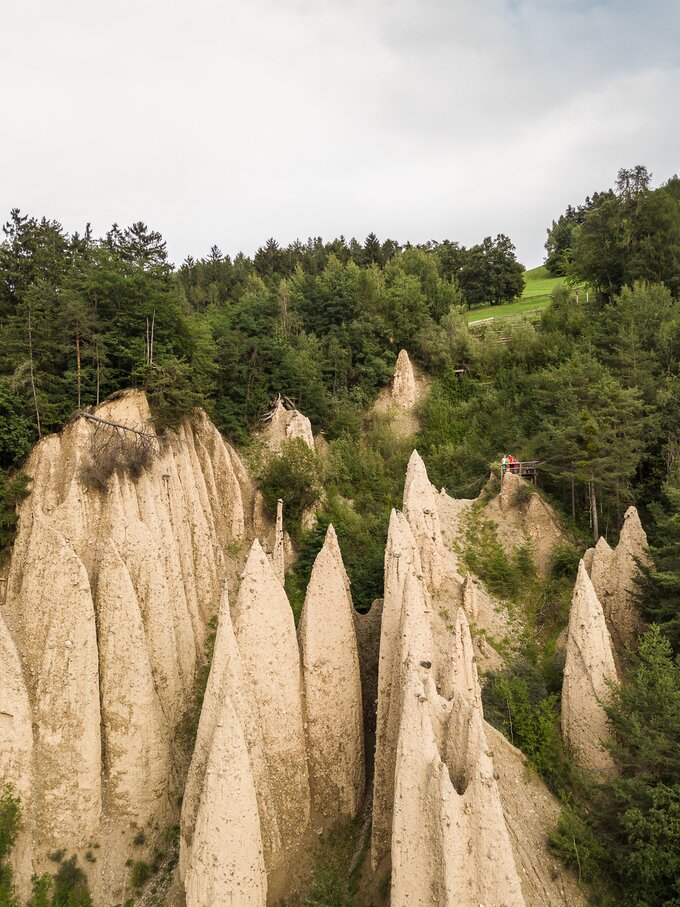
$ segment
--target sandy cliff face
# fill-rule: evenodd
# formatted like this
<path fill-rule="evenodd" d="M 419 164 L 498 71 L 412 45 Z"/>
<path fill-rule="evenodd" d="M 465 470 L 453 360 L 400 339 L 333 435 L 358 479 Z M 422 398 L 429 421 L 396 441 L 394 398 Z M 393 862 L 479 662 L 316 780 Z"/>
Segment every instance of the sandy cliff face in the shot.
<path fill-rule="evenodd" d="M 579 568 L 570 614 L 562 695 L 562 733 L 578 764 L 594 772 L 607 773 L 613 770 L 614 764 L 611 756 L 603 745 L 609 735 L 608 720 L 603 706 L 611 697 L 610 683 L 617 680 L 611 640 L 605 620 L 603 611 L 585 567 L 582 561 Z"/>
<path fill-rule="evenodd" d="M 31 723 L 32 719 L 29 696 L 15 644 L 0 613 L 0 778 L 3 783 L 10 784 L 23 803 L 30 803 L 33 741 Z M 28 898 L 32 859 L 32 842 L 30 832 L 25 827 L 20 832 L 13 854 L 14 874 L 18 878 L 21 897 Z"/>
<path fill-rule="evenodd" d="M 555 866 L 546 846 L 546 837 L 559 813 L 559 806 L 540 781 L 527 775 L 525 759 L 484 722 L 474 646 L 467 615 L 483 616 L 492 606 L 470 576 L 464 581 L 448 548 L 468 502 L 456 502 L 434 492 L 421 459 L 415 453 L 411 460 L 404 495 L 404 515 L 392 514 L 385 560 L 385 594 L 380 659 L 372 849 L 372 865 L 379 874 L 391 862 L 391 905 L 449 905 L 458 907 L 586 904 L 575 883 Z M 448 520 L 446 543 L 441 521 L 442 512 Z M 488 735 L 495 735 L 492 749 Z"/>
<path fill-rule="evenodd" d="M 196 666 L 202 653 L 208 620 L 216 612 L 222 581 L 236 577 L 237 557 L 226 554 L 242 545 L 250 532 L 253 491 L 241 461 L 203 414 L 186 421 L 163 440 L 156 438 L 144 394 L 130 391 L 98 408 L 96 418 L 137 430 L 137 434 L 79 416 L 60 434 L 38 443 L 25 468 L 33 478 L 32 493 L 21 505 L 17 537 L 12 554 L 3 613 L 17 649 L 20 674 L 29 704 L 32 724 L 30 780 L 23 769 L 24 806 L 35 871 L 46 867 L 46 851 L 60 848 L 76 852 L 101 843 L 98 862 L 87 867 L 96 898 L 102 891 L 113 897 L 126 871 L 132 824 L 166 827 L 174 822 L 184 769 L 175 741 L 176 729 L 192 701 Z M 25 731 L 13 736 L 7 764 L 26 764 L 27 741 Z"/>
<path fill-rule="evenodd" d="M 536 491 L 530 482 L 516 474 L 506 472 L 503 478 L 500 494 L 491 500 L 484 510 L 484 516 L 497 524 L 499 540 L 509 552 L 526 543 L 530 544 L 535 564 L 540 575 L 545 576 L 549 574 L 554 546 L 565 539 L 565 534 L 555 513 Z"/>
<path fill-rule="evenodd" d="M 635 602 L 636 590 L 636 579 L 639 574 L 639 564 L 650 564 L 647 552 L 647 538 L 635 507 L 631 506 L 626 512 L 617 547 L 613 550 L 602 536 L 595 548 L 588 551 L 584 557 L 596 594 L 602 606 L 617 652 L 623 653 L 627 647 L 633 647 L 639 634 L 643 628 L 643 623 Z"/>
<path fill-rule="evenodd" d="M 353 605 L 349 585 L 335 531 L 329 525 L 324 544 L 314 563 L 299 626 L 310 775 L 313 806 L 323 825 L 330 827 L 341 820 L 355 818 L 363 801 L 365 782 L 362 694 Z"/>
<path fill-rule="evenodd" d="M 186 907 L 213 907 L 218 904 L 227 907 L 266 907 L 267 884 L 256 792 L 246 743 L 241 725 L 228 695 L 221 704 L 221 713 L 215 728 L 206 763 L 202 794 L 195 822 L 193 843 L 185 873 Z"/>
<path fill-rule="evenodd" d="M 315 448 L 314 439 L 310 420 L 296 409 L 287 409 L 281 400 L 279 399 L 264 432 L 264 438 L 269 447 L 277 452 L 285 441 L 300 439 L 311 449 Z"/>
<path fill-rule="evenodd" d="M 418 397 L 418 391 L 415 377 L 412 365 L 408 354 L 405 350 L 401 350 L 398 356 L 394 374 L 391 392 L 392 401 L 399 409 L 406 410 L 411 409 L 415 404 Z"/>
<path fill-rule="evenodd" d="M 305 738 L 303 723 L 301 666 L 293 615 L 285 593 L 258 541 L 254 541 L 249 555 L 236 601 L 233 616 L 235 635 L 243 665 L 244 681 L 252 692 L 260 728 L 273 808 L 283 849 L 293 855 L 308 831 L 310 816 L 310 795 Z"/>

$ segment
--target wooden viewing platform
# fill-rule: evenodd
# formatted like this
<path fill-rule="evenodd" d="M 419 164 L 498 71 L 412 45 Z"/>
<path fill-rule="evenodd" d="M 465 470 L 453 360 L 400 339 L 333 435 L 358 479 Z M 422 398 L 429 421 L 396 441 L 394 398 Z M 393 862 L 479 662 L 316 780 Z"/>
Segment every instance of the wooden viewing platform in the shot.
<path fill-rule="evenodd" d="M 511 473 L 530 480 L 536 484 L 538 473 L 538 469 L 540 465 L 540 461 L 536 460 L 530 461 L 519 461 L 507 465 L 505 470 L 501 471 L 503 475 L 506 471 Z"/>

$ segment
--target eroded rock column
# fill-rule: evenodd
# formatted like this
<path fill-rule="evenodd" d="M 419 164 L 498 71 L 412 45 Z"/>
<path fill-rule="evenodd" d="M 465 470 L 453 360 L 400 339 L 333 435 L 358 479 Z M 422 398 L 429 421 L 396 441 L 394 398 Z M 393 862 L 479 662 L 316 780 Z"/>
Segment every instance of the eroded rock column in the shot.
<path fill-rule="evenodd" d="M 562 731 L 565 742 L 570 748 L 577 763 L 590 771 L 608 773 L 614 769 L 613 759 L 604 745 L 610 734 L 609 724 L 603 704 L 611 698 L 610 684 L 617 680 L 611 640 L 606 624 L 603 611 L 583 562 L 581 560 L 573 596 L 568 629 L 562 697 Z"/>
<path fill-rule="evenodd" d="M 299 626 L 307 727 L 307 743 L 313 807 L 327 828 L 342 819 L 355 818 L 363 799 L 365 780 L 361 681 L 352 603 L 349 585 L 335 531 L 329 525 L 324 544 L 314 563 Z"/>

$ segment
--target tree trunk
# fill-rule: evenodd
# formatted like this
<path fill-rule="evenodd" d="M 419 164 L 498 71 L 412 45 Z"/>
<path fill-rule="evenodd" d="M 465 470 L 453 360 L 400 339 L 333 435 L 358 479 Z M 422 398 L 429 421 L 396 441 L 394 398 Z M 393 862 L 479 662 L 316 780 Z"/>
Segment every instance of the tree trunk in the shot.
<path fill-rule="evenodd" d="M 154 344 L 155 315 L 155 308 L 152 314 L 152 318 L 150 332 L 149 362 L 149 366 L 153 366 Z"/>
<path fill-rule="evenodd" d="M 599 525 L 597 509 L 597 502 L 594 482 L 592 480 L 589 484 L 590 496 L 590 502 L 592 515 L 593 537 L 596 545 L 599 538 Z"/>
<path fill-rule="evenodd" d="M 30 304 L 28 310 L 28 329 L 29 351 L 30 375 L 31 385 L 35 409 L 38 437 L 42 437 L 40 417 L 35 382 L 33 355 L 32 333 L 31 314 Z"/>
<path fill-rule="evenodd" d="M 571 499 L 572 519 L 575 524 L 576 521 L 576 508 L 575 485 L 575 481 L 573 477 L 571 480 Z"/>
<path fill-rule="evenodd" d="M 76 344 L 77 377 L 77 409 L 81 410 L 81 359 L 80 336 L 77 331 L 75 340 Z"/>
<path fill-rule="evenodd" d="M 98 406 L 100 402 L 100 366 L 99 347 L 98 340 L 99 339 L 95 338 L 95 345 L 96 367 L 96 405 Z"/>

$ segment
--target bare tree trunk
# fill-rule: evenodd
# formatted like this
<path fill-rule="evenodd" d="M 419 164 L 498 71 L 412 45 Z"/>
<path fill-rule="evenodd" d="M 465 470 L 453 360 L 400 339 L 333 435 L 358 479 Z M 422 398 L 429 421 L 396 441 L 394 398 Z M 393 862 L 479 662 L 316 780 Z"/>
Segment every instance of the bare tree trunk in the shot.
<path fill-rule="evenodd" d="M 95 337 L 95 345 L 96 367 L 96 405 L 98 406 L 100 402 L 100 364 L 99 349 L 98 338 Z"/>
<path fill-rule="evenodd" d="M 77 331 L 75 340 L 76 342 L 77 377 L 77 409 L 81 410 L 81 349 L 79 332 Z"/>
<path fill-rule="evenodd" d="M 33 355 L 32 333 L 31 314 L 30 304 L 28 310 L 28 329 L 29 351 L 30 375 L 31 385 L 36 415 L 37 429 L 39 438 L 42 437 L 41 425 L 35 381 Z"/>
<path fill-rule="evenodd" d="M 155 310 L 154 308 L 152 315 L 151 327 L 150 332 L 149 362 L 149 366 L 153 366 L 154 342 L 155 314 Z"/>
<path fill-rule="evenodd" d="M 595 543 L 597 543 L 599 536 L 599 523 L 597 509 L 597 502 L 594 482 L 592 480 L 589 484 L 590 496 L 590 501 L 592 516 L 593 534 Z"/>
<path fill-rule="evenodd" d="M 575 481 L 573 477 L 571 480 L 571 499 L 572 519 L 575 524 L 576 521 L 576 508 L 575 485 Z"/>

